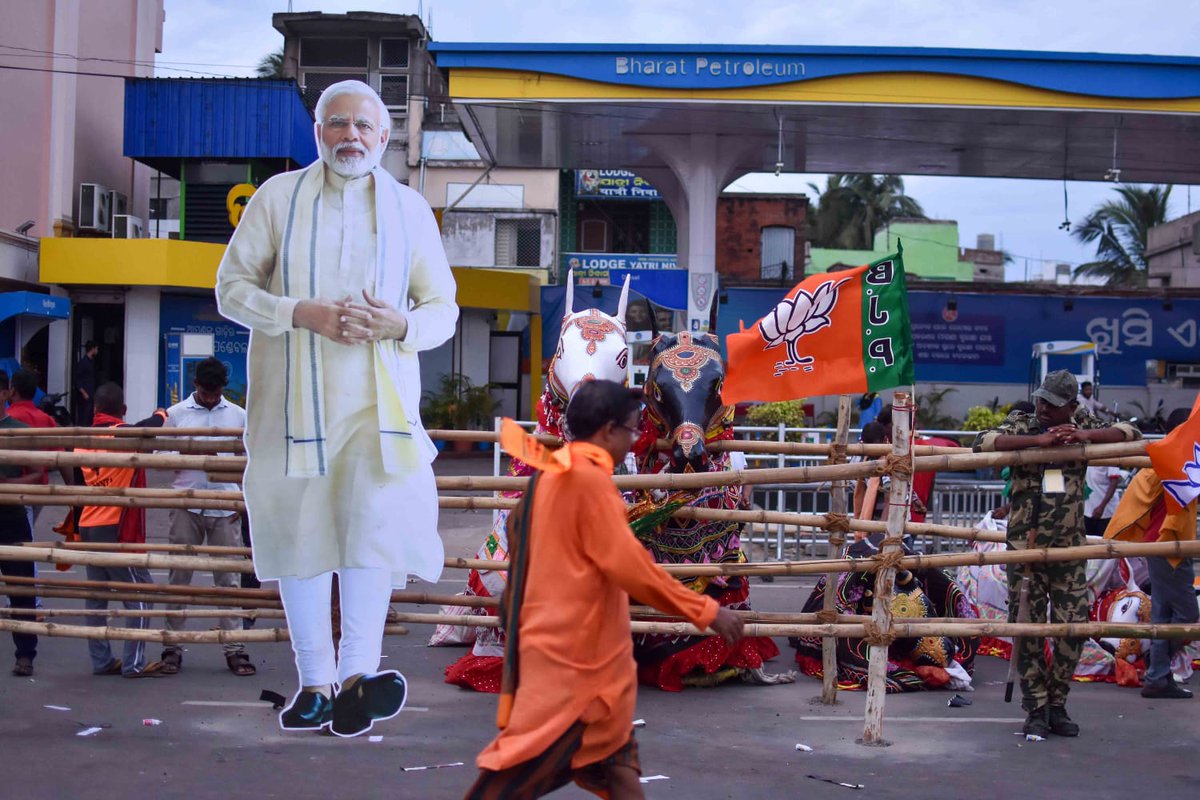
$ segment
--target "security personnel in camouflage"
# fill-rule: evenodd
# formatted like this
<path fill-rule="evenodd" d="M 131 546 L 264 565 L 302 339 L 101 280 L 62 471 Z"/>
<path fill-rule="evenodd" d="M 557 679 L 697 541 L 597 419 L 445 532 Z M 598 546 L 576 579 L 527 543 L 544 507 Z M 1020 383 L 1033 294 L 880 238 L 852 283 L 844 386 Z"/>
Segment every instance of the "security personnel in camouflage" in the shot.
<path fill-rule="evenodd" d="M 1083 507 L 1086 463 L 1079 461 L 1034 465 L 1012 465 L 1012 498 L 1007 533 L 1009 549 L 1026 549 L 1032 536 L 1033 548 L 1080 546 L 1085 543 Z M 1105 425 L 1077 404 L 1078 381 L 1068 370 L 1050 372 L 1034 395 L 1035 413 L 1013 412 L 998 428 L 979 434 L 974 444 L 974 451 L 1007 451 L 1087 443 L 1112 443 L 1140 438 L 1140 431 L 1128 423 Z M 1018 659 L 1023 709 L 1029 714 L 1023 728 L 1026 734 L 1077 736 L 1079 729 L 1064 709 L 1071 682 L 1081 651 L 1081 638 L 1057 638 L 1051 665 L 1045 664 L 1043 637 L 1021 637 Z M 1021 580 L 1025 570 L 1029 569 L 1029 622 L 1046 622 L 1048 610 L 1052 623 L 1082 622 L 1088 619 L 1088 596 L 1084 560 L 1044 564 L 1010 565 L 1007 571 L 1009 583 L 1009 620 L 1016 621 Z"/>

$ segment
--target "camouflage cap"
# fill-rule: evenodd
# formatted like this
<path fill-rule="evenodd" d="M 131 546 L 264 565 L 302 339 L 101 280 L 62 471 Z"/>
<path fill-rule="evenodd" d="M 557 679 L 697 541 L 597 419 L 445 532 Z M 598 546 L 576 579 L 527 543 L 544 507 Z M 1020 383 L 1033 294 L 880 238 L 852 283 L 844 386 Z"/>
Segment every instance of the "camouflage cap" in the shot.
<path fill-rule="evenodd" d="M 1056 407 L 1062 407 L 1077 399 L 1079 388 L 1076 377 L 1068 370 L 1058 370 L 1047 374 L 1040 388 L 1033 393 L 1033 397 L 1042 399 Z"/>

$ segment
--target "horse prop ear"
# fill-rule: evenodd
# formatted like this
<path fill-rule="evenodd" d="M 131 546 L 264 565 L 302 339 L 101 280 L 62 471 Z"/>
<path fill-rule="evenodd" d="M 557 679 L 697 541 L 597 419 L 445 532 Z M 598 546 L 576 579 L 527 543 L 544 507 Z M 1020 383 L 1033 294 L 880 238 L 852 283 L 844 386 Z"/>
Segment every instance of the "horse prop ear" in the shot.
<path fill-rule="evenodd" d="M 565 304 L 564 319 L 569 318 L 573 313 L 573 290 L 574 284 L 573 273 L 573 269 L 568 271 Z"/>
<path fill-rule="evenodd" d="M 715 338 L 717 334 L 717 324 L 719 305 L 719 294 L 714 294 L 710 299 L 711 307 L 709 324 L 709 331 Z"/>
<path fill-rule="evenodd" d="M 618 308 L 616 316 L 623 326 L 626 324 L 626 312 L 628 300 L 631 275 L 626 275 L 619 301 Z"/>
<path fill-rule="evenodd" d="M 657 326 L 657 319 L 655 314 L 655 310 L 651 302 L 648 298 L 644 298 L 644 300 L 647 310 L 652 340 L 657 339 L 659 332 Z"/>

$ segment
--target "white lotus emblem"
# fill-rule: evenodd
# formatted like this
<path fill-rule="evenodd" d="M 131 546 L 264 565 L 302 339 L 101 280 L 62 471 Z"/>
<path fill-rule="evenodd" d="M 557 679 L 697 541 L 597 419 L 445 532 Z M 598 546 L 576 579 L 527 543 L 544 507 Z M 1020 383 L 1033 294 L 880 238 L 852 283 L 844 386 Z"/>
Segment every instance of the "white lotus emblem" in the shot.
<path fill-rule="evenodd" d="M 1162 481 L 1164 489 L 1170 493 L 1181 506 L 1186 506 L 1200 495 L 1200 442 L 1194 443 L 1193 460 L 1184 464 L 1183 469 L 1185 480 L 1168 480 Z"/>
<path fill-rule="evenodd" d="M 797 351 L 798 342 L 804 336 L 831 325 L 830 314 L 836 305 L 840 286 L 852 279 L 846 278 L 839 281 L 831 280 L 822 283 L 810 294 L 802 289 L 797 290 L 795 296 L 781 301 L 774 310 L 759 322 L 758 328 L 768 350 L 785 343 L 788 357 L 775 365 L 775 376 L 802 368 L 807 372 L 811 372 L 814 359 L 810 356 L 800 356 Z"/>

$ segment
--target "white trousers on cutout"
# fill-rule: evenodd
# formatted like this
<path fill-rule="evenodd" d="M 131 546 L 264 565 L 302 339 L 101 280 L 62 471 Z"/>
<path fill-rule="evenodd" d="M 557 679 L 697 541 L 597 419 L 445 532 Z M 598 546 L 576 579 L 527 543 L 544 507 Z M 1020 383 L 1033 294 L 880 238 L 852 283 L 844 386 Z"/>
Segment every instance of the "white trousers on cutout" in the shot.
<path fill-rule="evenodd" d="M 341 639 L 336 658 L 332 636 L 331 607 L 332 571 L 304 579 L 285 577 L 279 579 L 279 589 L 299 673 L 301 687 L 340 683 L 353 676 L 378 672 L 380 664 L 383 632 L 392 589 L 392 573 L 386 569 L 361 569 L 348 568 L 338 570 L 340 592 Z"/>

